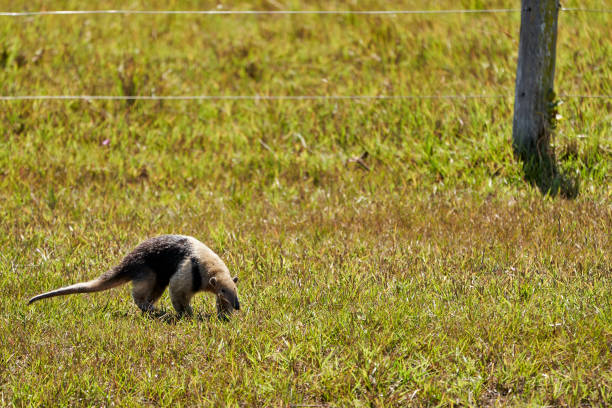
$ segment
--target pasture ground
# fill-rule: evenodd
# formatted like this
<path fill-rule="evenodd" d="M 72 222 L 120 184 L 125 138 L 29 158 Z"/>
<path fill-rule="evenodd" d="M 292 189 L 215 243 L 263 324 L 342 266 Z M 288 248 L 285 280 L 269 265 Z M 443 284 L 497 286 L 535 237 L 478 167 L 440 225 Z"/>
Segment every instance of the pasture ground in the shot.
<path fill-rule="evenodd" d="M 564 173 L 579 182 L 580 194 L 573 200 L 545 196 L 525 182 L 510 147 L 513 98 L 358 101 L 219 101 L 215 102 L 11 101 L 0 104 L 0 406 L 604 406 L 612 404 L 612 111 L 610 99 L 561 98 L 554 149 Z M 0 94 L 216 95 L 513 94 L 519 23 L 518 14 L 426 16 L 72 16 L 0 18 Z M 134 306 L 127 286 L 103 293 L 57 298 L 26 306 L 28 297 L 52 288 L 98 276 L 144 238 L 163 233 L 181 233 L 196 236 L 217 251 L 238 276 L 243 310 L 227 324 L 206 317 L 215 310 L 211 295 L 194 298 L 198 318 L 176 321 L 166 293 L 160 303 L 168 318 L 146 318 Z M 556 84 L 559 94 L 612 94 L 611 14 L 561 13 Z M 241 9 L 389 9 L 389 2 L 252 0 L 232 4 Z M 207 9 L 218 6 L 212 2 L 124 2 L 109 0 L 87 3 L 90 8 Z M 1 1 L 1 10 L 79 9 L 83 2 Z M 517 1 L 461 1 L 461 7 L 515 8 Z M 432 2 L 397 0 L 392 8 L 429 8 Z M 606 7 L 605 2 L 592 0 L 563 6 Z M 439 8 L 458 8 L 458 2 L 442 0 Z M 351 159 L 368 152 L 364 168 Z"/>

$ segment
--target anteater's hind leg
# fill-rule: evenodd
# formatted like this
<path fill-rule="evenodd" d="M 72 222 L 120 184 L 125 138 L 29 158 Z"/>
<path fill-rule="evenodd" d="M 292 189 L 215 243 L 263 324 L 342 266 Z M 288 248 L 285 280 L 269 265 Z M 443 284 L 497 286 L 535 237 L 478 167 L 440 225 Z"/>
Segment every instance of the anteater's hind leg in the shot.
<path fill-rule="evenodd" d="M 161 284 L 157 281 L 155 273 L 151 270 L 147 269 L 142 271 L 133 281 L 132 295 L 135 303 L 143 312 L 150 312 L 155 311 L 155 304 L 161 296 L 166 286 Z"/>

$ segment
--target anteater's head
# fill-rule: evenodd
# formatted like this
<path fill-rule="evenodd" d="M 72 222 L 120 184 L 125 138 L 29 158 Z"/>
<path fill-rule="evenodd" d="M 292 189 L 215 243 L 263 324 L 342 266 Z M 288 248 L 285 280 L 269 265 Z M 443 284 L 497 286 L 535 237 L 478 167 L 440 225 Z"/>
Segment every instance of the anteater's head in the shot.
<path fill-rule="evenodd" d="M 238 277 L 231 278 L 230 274 L 224 274 L 219 276 L 211 277 L 209 283 L 217 297 L 216 304 L 219 318 L 223 319 L 227 319 L 234 310 L 239 310 L 240 306 L 238 298 L 236 283 L 238 282 Z"/>

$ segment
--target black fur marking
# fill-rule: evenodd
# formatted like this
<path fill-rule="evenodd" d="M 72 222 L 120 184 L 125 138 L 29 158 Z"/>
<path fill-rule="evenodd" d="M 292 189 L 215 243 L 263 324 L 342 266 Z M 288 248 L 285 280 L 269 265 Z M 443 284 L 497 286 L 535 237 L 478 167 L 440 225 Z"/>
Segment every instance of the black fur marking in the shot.
<path fill-rule="evenodd" d="M 200 270 L 200 265 L 198 261 L 195 257 L 192 257 L 191 260 L 192 269 L 191 267 L 192 281 L 192 288 L 193 292 L 198 292 L 202 287 L 202 280 Z"/>
<path fill-rule="evenodd" d="M 175 235 L 165 235 L 149 239 L 140 244 L 130 253 L 126 256 L 116 268 L 120 271 L 120 275 L 128 276 L 132 279 L 138 279 L 140 274 L 152 270 L 156 276 L 156 286 L 164 288 L 168 286 L 170 279 L 176 272 L 181 262 L 182 262 L 191 255 L 191 245 L 186 237 Z"/>

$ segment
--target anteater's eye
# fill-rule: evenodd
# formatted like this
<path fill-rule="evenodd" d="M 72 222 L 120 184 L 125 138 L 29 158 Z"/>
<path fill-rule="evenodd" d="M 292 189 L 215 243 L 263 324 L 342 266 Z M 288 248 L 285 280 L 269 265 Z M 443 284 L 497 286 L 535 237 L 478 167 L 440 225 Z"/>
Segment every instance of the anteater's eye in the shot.
<path fill-rule="evenodd" d="M 221 292 L 224 293 L 225 293 L 225 289 L 221 289 Z"/>

